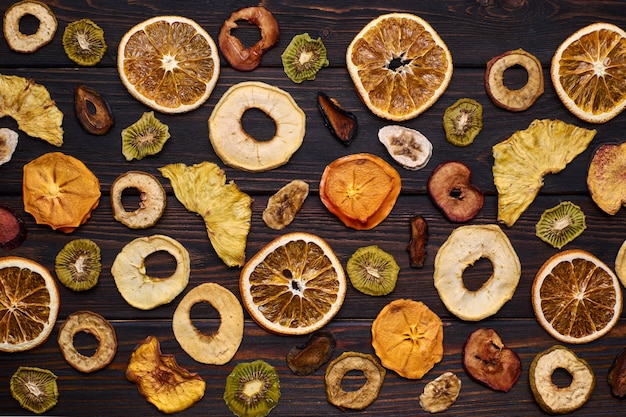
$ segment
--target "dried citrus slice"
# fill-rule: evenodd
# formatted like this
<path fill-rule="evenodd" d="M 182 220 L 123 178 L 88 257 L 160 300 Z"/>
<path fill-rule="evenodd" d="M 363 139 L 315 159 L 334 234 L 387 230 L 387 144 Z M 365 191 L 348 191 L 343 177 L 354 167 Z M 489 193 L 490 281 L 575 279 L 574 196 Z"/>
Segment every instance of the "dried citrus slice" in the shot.
<path fill-rule="evenodd" d="M 379 313 L 372 325 L 372 345 L 383 366 L 394 371 L 403 377 L 411 379 L 420 379 L 437 363 L 441 361 L 443 354 L 443 324 L 440 318 L 422 302 L 405 299 L 398 299 L 387 304 Z"/>
<path fill-rule="evenodd" d="M 24 210 L 33 215 L 38 224 L 47 224 L 55 230 L 60 230 L 66 233 L 70 233 L 86 222 L 94 209 L 98 206 L 101 193 L 98 179 L 80 160 L 60 152 L 51 152 L 43 155 L 25 165 L 23 169 L 23 194 Z"/>
<path fill-rule="evenodd" d="M 393 13 L 380 16 L 367 24 L 355 37 L 347 49 L 346 58 L 347 67 L 356 89 L 362 100 L 375 115 L 389 120 L 402 121 L 414 118 L 432 106 L 446 89 L 450 81 L 453 70 L 452 58 L 447 46 L 434 29 L 424 20 L 418 16 L 406 13 Z"/>
<path fill-rule="evenodd" d="M 610 120 L 619 114 L 626 106 L 626 32 L 620 28 L 612 24 L 602 22 L 589 25 L 578 30 L 567 38 L 557 49 L 552 59 L 551 66 L 551 77 L 557 94 L 567 109 L 580 119 L 592 123 L 603 123 Z"/>
<path fill-rule="evenodd" d="M 554 338 L 564 343 L 580 344 L 593 341 L 608 333 L 618 321 L 622 310 L 622 292 L 618 278 L 605 263 L 592 254 L 582 250 L 574 249 L 561 252 L 548 259 L 536 274 L 532 289 L 532 303 L 538 322 Z"/>
<path fill-rule="evenodd" d="M 60 300 L 57 286 L 55 280 L 47 268 L 37 262 L 21 257 L 5 257 L 0 259 L 0 351 L 11 352 L 25 351 L 36 347 L 46 341 L 53 329 L 56 322 Z"/>
<path fill-rule="evenodd" d="M 393 208 L 401 190 L 401 178 L 397 171 L 385 161 L 379 157 L 368 153 L 361 153 L 344 156 L 334 161 L 326 167 L 322 175 L 319 188 L 320 198 L 329 211 L 335 215 L 347 226 L 359 230 L 365 230 L 373 228 L 384 220 Z"/>
<path fill-rule="evenodd" d="M 132 28 L 122 37 L 118 49 L 118 73 L 123 84 L 136 99 L 153 109 L 165 113 L 182 113 L 196 109 L 206 101 L 213 90 L 219 76 L 220 66 L 217 46 L 209 34 L 196 21 L 180 16 L 158 16 L 141 22 Z"/>
<path fill-rule="evenodd" d="M 307 334 L 319 329 L 328 323 L 340 309 L 343 303 L 347 286 L 345 274 L 342 265 L 329 245 L 321 238 L 310 233 L 295 232 L 280 236 L 267 244 L 247 262 L 240 274 L 240 292 L 244 306 L 255 321 L 263 328 L 274 333 L 288 335 L 298 335 Z"/>

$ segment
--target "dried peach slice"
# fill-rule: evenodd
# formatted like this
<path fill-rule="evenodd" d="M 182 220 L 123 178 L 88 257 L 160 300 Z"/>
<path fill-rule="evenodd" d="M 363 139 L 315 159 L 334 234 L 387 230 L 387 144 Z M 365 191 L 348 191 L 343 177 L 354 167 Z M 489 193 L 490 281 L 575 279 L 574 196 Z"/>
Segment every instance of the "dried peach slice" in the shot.
<path fill-rule="evenodd" d="M 600 209 L 610 215 L 615 215 L 626 202 L 626 189 L 622 185 L 623 173 L 626 166 L 626 141 L 620 144 L 612 143 L 607 143 L 600 146 L 596 149 L 589 165 L 587 177 L 587 183 L 588 189 L 593 200 Z"/>

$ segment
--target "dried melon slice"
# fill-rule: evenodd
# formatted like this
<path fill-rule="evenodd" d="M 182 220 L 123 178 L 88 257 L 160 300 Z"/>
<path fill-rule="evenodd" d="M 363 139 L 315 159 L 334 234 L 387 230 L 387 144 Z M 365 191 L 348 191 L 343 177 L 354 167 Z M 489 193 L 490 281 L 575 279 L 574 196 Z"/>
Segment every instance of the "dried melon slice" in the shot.
<path fill-rule="evenodd" d="M 62 127 L 63 113 L 57 108 L 55 103 L 51 98 L 46 88 L 42 85 L 36 84 L 33 80 L 17 76 L 5 75 L 0 74 L 0 117 L 9 116 L 15 119 L 20 130 L 33 137 L 39 138 L 59 148 L 63 143 L 63 131 Z"/>
<path fill-rule="evenodd" d="M 227 266 L 242 266 L 245 261 L 245 251 L 250 225 L 252 212 L 251 207 L 252 199 L 238 188 L 236 184 L 232 181 L 227 184 L 225 172 L 215 164 L 210 162 L 203 162 L 190 166 L 181 163 L 171 164 L 158 168 L 162 175 L 170 180 L 176 197 L 189 211 L 199 214 L 204 219 L 210 241 L 217 254 Z"/>
<path fill-rule="evenodd" d="M 508 227 L 512 226 L 533 201 L 543 184 L 543 177 L 547 174 L 560 172 L 578 155 L 586 149 L 596 134 L 596 130 L 590 130 L 572 125 L 559 120 L 542 119 L 533 121 L 526 130 L 517 131 L 509 138 L 493 146 L 492 150 L 494 159 L 493 172 L 494 182 L 498 192 L 498 221 L 503 221 Z"/>

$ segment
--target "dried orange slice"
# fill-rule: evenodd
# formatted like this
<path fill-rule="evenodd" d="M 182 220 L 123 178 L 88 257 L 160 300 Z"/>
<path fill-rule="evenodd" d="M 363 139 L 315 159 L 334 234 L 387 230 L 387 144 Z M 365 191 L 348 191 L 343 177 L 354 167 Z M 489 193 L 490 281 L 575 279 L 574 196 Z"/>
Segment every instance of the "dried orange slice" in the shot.
<path fill-rule="evenodd" d="M 44 224 L 67 233 L 73 232 L 76 228 L 85 223 L 90 216 L 92 211 L 98 206 L 101 193 L 98 179 L 80 160 L 60 152 L 51 152 L 43 155 L 25 165 L 23 169 L 23 194 L 24 210 L 33 215 L 38 224 Z"/>
<path fill-rule="evenodd" d="M 540 325 L 554 338 L 564 343 L 581 344 L 596 340 L 610 331 L 618 321 L 622 310 L 622 292 L 618 278 L 605 263 L 592 254 L 582 250 L 574 249 L 561 252 L 548 259 L 536 274 L 532 289 L 532 301 L 535 314 Z"/>
<path fill-rule="evenodd" d="M 220 66 L 217 46 L 209 34 L 196 21 L 180 16 L 157 16 L 142 22 L 132 28 L 122 37 L 118 49 L 118 73 L 123 84 L 136 99 L 153 109 L 165 113 L 182 113 L 196 109 L 207 100 L 214 88 L 219 76 Z"/>
<path fill-rule="evenodd" d="M 255 321 L 263 328 L 273 333 L 287 335 L 299 335 L 308 334 L 323 327 L 336 315 L 343 303 L 347 286 L 345 274 L 342 265 L 329 245 L 321 238 L 310 233 L 295 232 L 280 236 L 266 245 L 246 263 L 240 274 L 240 292 L 244 306 Z"/>
<path fill-rule="evenodd" d="M 378 156 L 366 153 L 361 153 L 344 156 L 334 161 L 325 168 L 321 178 L 319 187 L 320 199 L 330 212 L 337 216 L 346 226 L 359 230 L 368 230 L 382 222 L 389 214 L 393 208 L 401 190 L 401 179 L 399 173 L 390 165 Z"/>
<path fill-rule="evenodd" d="M 552 59 L 551 66 L 551 77 L 557 94 L 567 109 L 580 119 L 592 123 L 604 123 L 618 115 L 626 106 L 626 32 L 613 24 L 605 23 L 595 23 L 578 30 L 566 39 L 557 49 Z"/>
<path fill-rule="evenodd" d="M 0 259 L 0 351 L 9 352 L 25 351 L 36 347 L 45 342 L 51 333 L 56 323 L 60 300 L 57 286 L 55 280 L 47 268 L 37 262 L 24 258 L 11 256 Z"/>
<path fill-rule="evenodd" d="M 446 45 L 434 29 L 423 19 L 415 15 L 407 13 L 393 13 L 380 16 L 367 24 L 355 37 L 347 49 L 346 58 L 347 67 L 356 89 L 362 100 L 375 115 L 389 120 L 402 121 L 414 118 L 432 106 L 446 89 L 451 79 L 453 70 L 452 57 Z"/>

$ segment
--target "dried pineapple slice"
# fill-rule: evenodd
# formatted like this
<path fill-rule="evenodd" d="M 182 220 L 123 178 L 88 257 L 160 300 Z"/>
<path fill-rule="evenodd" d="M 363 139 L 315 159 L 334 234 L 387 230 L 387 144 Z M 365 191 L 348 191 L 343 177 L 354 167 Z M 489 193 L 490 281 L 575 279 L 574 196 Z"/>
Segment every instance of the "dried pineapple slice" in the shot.
<path fill-rule="evenodd" d="M 197 213 L 203 217 L 211 244 L 222 261 L 229 266 L 242 266 L 245 261 L 245 251 L 252 213 L 251 207 L 252 199 L 240 190 L 234 182 L 226 183 L 225 172 L 215 164 L 208 162 L 203 162 L 190 166 L 180 163 L 167 165 L 159 169 L 162 175 L 170 180 L 176 197 L 189 211 Z"/>
<path fill-rule="evenodd" d="M 44 86 L 37 84 L 33 80 L 17 76 L 5 75 L 0 74 L 0 117 L 9 116 L 16 120 L 18 128 L 30 136 L 40 138 L 53 145 L 59 147 L 63 144 L 63 131 L 62 126 L 63 114 L 57 107 Z"/>
<path fill-rule="evenodd" d="M 547 174 L 560 172 L 578 155 L 586 149 L 596 134 L 596 130 L 591 130 L 571 125 L 559 120 L 551 120 L 545 119 L 533 121 L 526 130 L 517 131 L 509 138 L 493 146 L 492 150 L 494 159 L 493 172 L 494 182 L 498 192 L 498 220 L 504 222 L 508 227 L 512 226 L 533 201 L 543 184 L 543 177 Z"/>

